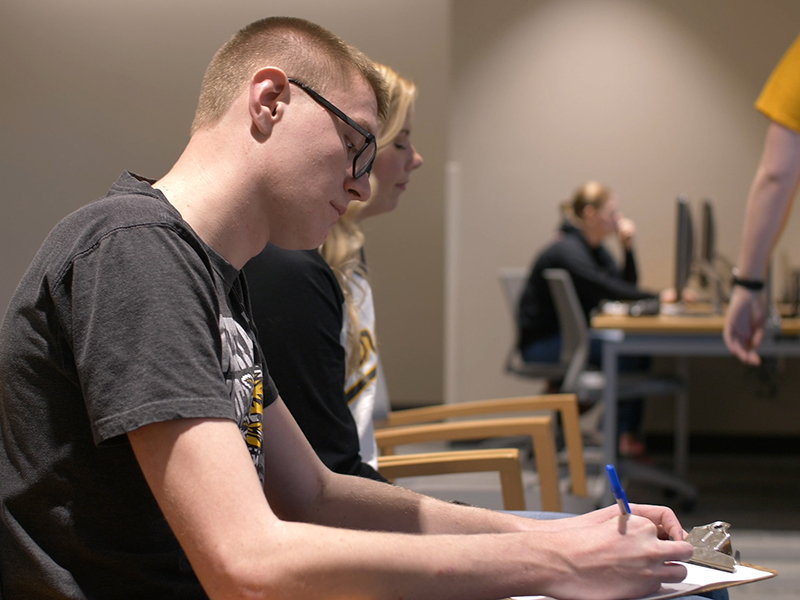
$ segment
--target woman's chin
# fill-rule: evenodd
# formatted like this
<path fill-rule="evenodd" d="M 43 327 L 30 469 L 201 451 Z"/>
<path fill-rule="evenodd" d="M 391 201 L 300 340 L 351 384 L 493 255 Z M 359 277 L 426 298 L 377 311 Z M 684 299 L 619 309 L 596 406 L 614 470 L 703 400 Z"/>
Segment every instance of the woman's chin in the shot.
<path fill-rule="evenodd" d="M 399 203 L 399 197 L 395 197 L 392 202 L 388 203 L 387 204 L 386 209 L 383 213 L 388 213 L 392 212 L 398 207 Z"/>
<path fill-rule="evenodd" d="M 370 199 L 369 203 L 363 207 L 362 213 L 364 217 L 373 217 L 389 213 L 395 210 L 399 203 L 399 194 L 398 194 L 388 198 L 374 198 Z"/>

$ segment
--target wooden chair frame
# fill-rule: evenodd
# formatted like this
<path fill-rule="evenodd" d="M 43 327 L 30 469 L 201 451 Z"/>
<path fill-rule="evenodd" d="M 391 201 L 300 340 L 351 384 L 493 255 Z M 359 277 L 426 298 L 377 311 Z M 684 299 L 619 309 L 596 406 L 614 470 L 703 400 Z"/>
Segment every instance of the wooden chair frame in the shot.
<path fill-rule="evenodd" d="M 576 394 L 548 394 L 542 395 L 484 400 L 433 406 L 395 411 L 390 413 L 385 421 L 376 424 L 376 438 L 382 429 L 402 426 L 442 422 L 449 419 L 459 419 L 501 414 L 549 411 L 557 411 L 560 415 L 565 440 L 572 493 L 581 497 L 587 497 L 586 469 L 577 398 Z M 384 436 L 378 444 L 384 454 L 392 454 L 395 450 Z"/>
<path fill-rule="evenodd" d="M 375 432 L 378 447 L 383 455 L 393 455 L 395 447 L 400 445 L 438 441 L 470 440 L 525 435 L 532 439 L 540 486 L 543 511 L 561 511 L 561 500 L 558 483 L 558 469 L 554 434 L 553 417 L 545 416 L 493 419 L 489 419 L 409 425 L 379 429 Z"/>
<path fill-rule="evenodd" d="M 496 449 L 464 450 L 458 451 L 382 456 L 378 458 L 378 468 L 380 473 L 392 481 L 394 478 L 473 472 L 497 471 L 500 475 L 504 509 L 509 510 L 526 510 L 526 502 L 521 473 L 519 450 L 515 448 L 501 448 Z"/>

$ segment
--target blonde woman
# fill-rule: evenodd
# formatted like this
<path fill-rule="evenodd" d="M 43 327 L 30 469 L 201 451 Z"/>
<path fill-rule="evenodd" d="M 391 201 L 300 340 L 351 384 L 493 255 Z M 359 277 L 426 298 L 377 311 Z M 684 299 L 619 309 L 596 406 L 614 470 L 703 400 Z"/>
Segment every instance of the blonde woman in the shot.
<path fill-rule="evenodd" d="M 289 251 L 270 246 L 245 266 L 256 324 L 266 360 L 281 396 L 323 462 L 334 471 L 383 480 L 376 470 L 377 458 L 372 421 L 376 402 L 386 411 L 389 400 L 381 380 L 375 335 L 375 312 L 363 254 L 364 238 L 360 223 L 365 219 L 392 211 L 408 185 L 411 173 L 423 162 L 410 140 L 416 86 L 384 65 L 376 65 L 388 83 L 390 102 L 387 117 L 380 127 L 377 138 L 378 151 L 370 178 L 372 193 L 366 202 L 352 202 L 319 251 Z"/>
<path fill-rule="evenodd" d="M 541 252 L 536 259 L 519 305 L 519 347 L 525 360 L 531 362 L 558 362 L 561 350 L 561 339 L 555 306 L 543 273 L 548 268 L 564 268 L 570 273 L 581 305 L 588 323 L 590 313 L 604 300 L 632 300 L 658 298 L 658 294 L 637 287 L 638 276 L 634 253 L 635 224 L 623 217 L 617 206 L 616 196 L 611 189 L 595 181 L 588 181 L 575 191 L 570 201 L 562 207 L 566 218 L 559 239 Z M 619 449 L 621 455 L 631 456 L 642 455 L 645 446 L 635 437 L 641 423 L 643 403 L 639 400 L 620 402 Z M 630 371 L 646 370 L 649 366 L 649 359 L 640 357 L 622 357 L 619 369 Z M 624 252 L 624 264 L 621 269 L 603 243 L 611 236 L 617 237 Z M 599 366 L 601 353 L 601 340 L 592 338 L 589 363 Z"/>

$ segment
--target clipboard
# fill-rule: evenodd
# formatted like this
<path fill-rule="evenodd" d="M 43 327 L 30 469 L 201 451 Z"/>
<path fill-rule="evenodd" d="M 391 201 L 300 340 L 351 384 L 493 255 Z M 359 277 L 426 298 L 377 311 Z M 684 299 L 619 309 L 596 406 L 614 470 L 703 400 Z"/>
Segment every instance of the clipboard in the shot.
<path fill-rule="evenodd" d="M 689 539 L 696 548 L 696 555 L 700 560 L 689 562 L 679 562 L 687 568 L 687 576 L 680 583 L 663 584 L 657 592 L 642 597 L 636 600 L 661 600 L 741 585 L 747 583 L 768 579 L 778 574 L 776 570 L 740 562 L 738 553 L 733 551 L 730 534 L 728 532 L 729 524 L 718 521 L 710 524 L 694 528 L 690 534 Z M 510 600 L 554 600 L 545 596 L 513 596 Z"/>
<path fill-rule="evenodd" d="M 687 576 L 682 582 L 670 584 L 662 584 L 661 588 L 655 593 L 642 597 L 636 600 L 663 600 L 725 588 L 770 578 L 777 575 L 777 571 L 743 563 L 736 566 L 736 570 L 731 573 L 692 563 L 679 563 L 687 566 Z M 546 596 L 515 596 L 507 600 L 555 600 Z"/>

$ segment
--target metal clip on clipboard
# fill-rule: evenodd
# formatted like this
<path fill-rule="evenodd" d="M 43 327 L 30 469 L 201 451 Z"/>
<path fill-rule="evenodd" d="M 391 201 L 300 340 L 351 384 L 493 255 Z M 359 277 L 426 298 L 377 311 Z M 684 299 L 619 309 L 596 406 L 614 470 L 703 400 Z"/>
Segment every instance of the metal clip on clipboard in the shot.
<path fill-rule="evenodd" d="M 735 572 L 735 566 L 740 562 L 740 556 L 738 550 L 734 553 L 731 541 L 731 536 L 728 529 L 731 525 L 721 520 L 710 524 L 693 528 L 687 539 L 693 545 L 695 550 L 694 555 L 690 562 L 697 564 L 730 572 Z"/>

